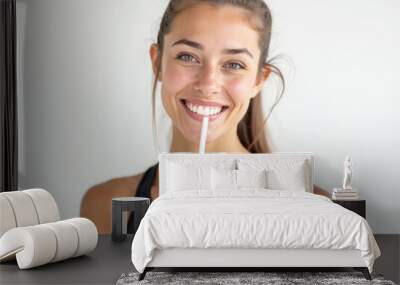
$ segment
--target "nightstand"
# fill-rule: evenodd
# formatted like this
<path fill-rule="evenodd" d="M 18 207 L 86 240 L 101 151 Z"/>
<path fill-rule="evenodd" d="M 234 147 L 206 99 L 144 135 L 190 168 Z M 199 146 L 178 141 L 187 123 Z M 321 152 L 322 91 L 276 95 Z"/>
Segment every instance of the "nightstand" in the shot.
<path fill-rule="evenodd" d="M 150 204 L 150 199 L 142 197 L 118 197 L 118 198 L 112 198 L 112 241 L 124 241 L 127 237 L 127 233 L 124 233 L 124 228 L 128 227 L 124 221 L 123 216 L 124 212 L 128 212 L 128 213 L 133 215 L 134 225 L 132 234 L 135 234 L 141 220 L 144 216 Z"/>
<path fill-rule="evenodd" d="M 350 210 L 356 213 L 366 219 L 366 200 L 361 199 L 351 200 L 336 200 L 332 199 L 333 202 L 338 204 L 345 208 Z"/>

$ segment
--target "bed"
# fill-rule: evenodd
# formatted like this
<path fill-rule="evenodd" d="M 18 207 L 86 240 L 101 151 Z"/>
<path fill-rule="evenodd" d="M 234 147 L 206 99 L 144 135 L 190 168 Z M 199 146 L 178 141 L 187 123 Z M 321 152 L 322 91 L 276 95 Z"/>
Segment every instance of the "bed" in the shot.
<path fill-rule="evenodd" d="M 152 203 L 141 222 L 132 242 L 132 262 L 140 274 L 139 280 L 143 279 L 147 271 L 157 268 L 221 268 L 235 268 L 241 271 L 252 268 L 291 267 L 350 267 L 362 271 L 366 279 L 370 279 L 374 260 L 380 256 L 380 252 L 367 221 L 360 216 L 334 203 L 327 197 L 313 194 L 314 176 L 314 159 L 311 153 L 232 154 L 222 153 L 195 154 L 191 153 L 163 153 L 159 155 L 160 170 L 159 185 L 160 196 Z"/>

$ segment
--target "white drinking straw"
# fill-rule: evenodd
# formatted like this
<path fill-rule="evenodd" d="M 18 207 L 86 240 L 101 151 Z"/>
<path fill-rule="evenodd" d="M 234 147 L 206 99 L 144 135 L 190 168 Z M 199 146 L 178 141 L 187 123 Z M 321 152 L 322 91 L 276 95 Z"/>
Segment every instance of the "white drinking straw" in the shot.
<path fill-rule="evenodd" d="M 199 154 L 204 154 L 205 152 L 205 148 L 207 135 L 208 125 L 209 120 L 207 116 L 204 116 L 203 119 L 202 123 L 201 134 L 199 148 Z"/>

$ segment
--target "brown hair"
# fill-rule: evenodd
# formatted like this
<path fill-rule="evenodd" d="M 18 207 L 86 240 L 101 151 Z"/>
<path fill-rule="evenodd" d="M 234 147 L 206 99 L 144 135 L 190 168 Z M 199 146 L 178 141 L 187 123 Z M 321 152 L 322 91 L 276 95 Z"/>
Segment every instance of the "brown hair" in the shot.
<path fill-rule="evenodd" d="M 261 92 L 251 99 L 246 113 L 238 125 L 237 133 L 241 142 L 248 151 L 252 153 L 269 153 L 270 149 L 267 142 L 264 127 L 275 106 L 278 104 L 285 90 L 285 81 L 282 72 L 275 66 L 271 63 L 273 59 L 267 61 L 271 36 L 272 19 L 270 10 L 263 0 L 171 0 L 168 5 L 162 18 L 157 38 L 157 44 L 159 51 L 159 55 L 157 61 L 157 72 L 153 82 L 152 100 L 153 131 L 156 135 L 155 116 L 155 98 L 157 83 L 162 62 L 161 57 L 164 45 L 164 36 L 170 32 L 171 26 L 174 19 L 180 12 L 196 4 L 205 3 L 215 6 L 230 5 L 242 8 L 249 12 L 249 18 L 259 35 L 260 58 L 258 72 L 258 76 L 261 75 L 263 68 L 268 68 L 282 80 L 282 88 L 273 105 L 268 115 L 264 119 L 262 108 L 262 101 Z"/>

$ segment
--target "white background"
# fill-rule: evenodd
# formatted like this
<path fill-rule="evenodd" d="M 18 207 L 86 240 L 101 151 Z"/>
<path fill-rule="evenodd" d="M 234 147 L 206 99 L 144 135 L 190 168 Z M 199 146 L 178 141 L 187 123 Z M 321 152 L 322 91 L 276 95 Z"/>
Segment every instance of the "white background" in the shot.
<path fill-rule="evenodd" d="M 53 194 L 60 208 L 62 217 L 66 218 L 79 215 L 80 200 L 88 187 L 112 178 L 137 174 L 158 161 L 151 128 L 151 70 L 148 49 L 156 37 L 160 20 L 168 0 L 17 0 L 18 36 L 19 173 L 20 189 L 42 187 Z M 316 184 L 330 191 L 341 184 L 343 176 L 343 162 L 346 155 L 353 157 L 353 184 L 367 201 L 367 219 L 375 233 L 400 233 L 400 150 L 399 113 L 400 23 L 400 2 L 395 0 L 306 1 L 268 0 L 274 20 L 271 56 L 280 54 L 285 55 L 278 65 L 284 70 L 288 83 L 288 88 L 282 100 L 271 116 L 267 129 L 272 151 L 313 152 L 316 158 Z M 165 114 L 159 117 L 160 131 L 160 151 L 168 151 L 168 120 Z M 275 97 L 276 82 L 272 79 L 264 89 L 265 111 L 270 107 Z"/>

